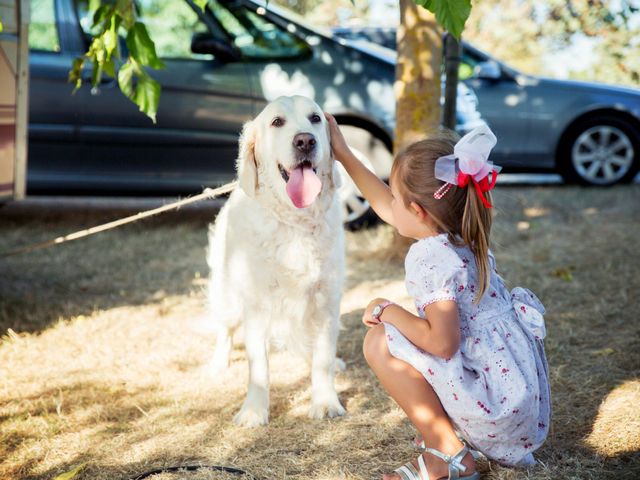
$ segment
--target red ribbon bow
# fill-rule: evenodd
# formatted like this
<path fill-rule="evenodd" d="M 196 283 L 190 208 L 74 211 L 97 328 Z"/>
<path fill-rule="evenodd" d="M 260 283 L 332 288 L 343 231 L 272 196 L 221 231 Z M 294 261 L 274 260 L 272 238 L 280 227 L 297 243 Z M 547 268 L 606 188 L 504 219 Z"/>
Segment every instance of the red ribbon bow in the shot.
<path fill-rule="evenodd" d="M 494 168 L 491 173 L 492 178 L 490 184 L 489 179 L 489 174 L 478 181 L 472 176 L 461 171 L 458 174 L 458 187 L 466 187 L 471 180 L 479 197 L 486 208 L 492 208 L 492 206 L 483 194 L 493 189 L 497 180 L 498 171 Z"/>

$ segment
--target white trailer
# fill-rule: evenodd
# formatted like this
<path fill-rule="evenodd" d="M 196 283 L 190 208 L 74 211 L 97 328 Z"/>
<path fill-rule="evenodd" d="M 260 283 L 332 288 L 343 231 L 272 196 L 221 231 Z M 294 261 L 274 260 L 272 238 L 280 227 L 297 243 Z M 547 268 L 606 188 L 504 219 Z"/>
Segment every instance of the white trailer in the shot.
<path fill-rule="evenodd" d="M 0 0 L 0 19 L 3 28 L 0 34 L 0 201 L 24 198 L 26 189 L 27 136 L 28 116 L 28 80 L 29 76 L 28 59 L 28 38 L 29 0 Z"/>

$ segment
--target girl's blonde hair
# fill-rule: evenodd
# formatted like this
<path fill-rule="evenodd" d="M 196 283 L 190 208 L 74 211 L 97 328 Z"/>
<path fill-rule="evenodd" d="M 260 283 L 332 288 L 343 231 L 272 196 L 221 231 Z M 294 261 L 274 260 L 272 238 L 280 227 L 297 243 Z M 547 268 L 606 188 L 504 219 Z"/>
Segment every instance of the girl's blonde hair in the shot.
<path fill-rule="evenodd" d="M 440 157 L 452 154 L 459 137 L 453 131 L 441 130 L 436 137 L 423 140 L 413 143 L 397 155 L 392 168 L 390 178 L 397 183 L 397 187 L 407 208 L 413 201 L 426 210 L 434 221 L 439 232 L 448 234 L 449 240 L 456 245 L 466 244 L 474 254 L 479 276 L 479 288 L 474 302 L 478 303 L 488 288 L 490 275 L 489 254 L 489 240 L 492 221 L 491 210 L 484 206 L 471 182 L 465 187 L 454 186 L 440 199 L 434 198 L 433 194 L 446 183 L 434 177 L 435 162 Z M 485 198 L 492 204 L 490 192 L 485 192 Z"/>

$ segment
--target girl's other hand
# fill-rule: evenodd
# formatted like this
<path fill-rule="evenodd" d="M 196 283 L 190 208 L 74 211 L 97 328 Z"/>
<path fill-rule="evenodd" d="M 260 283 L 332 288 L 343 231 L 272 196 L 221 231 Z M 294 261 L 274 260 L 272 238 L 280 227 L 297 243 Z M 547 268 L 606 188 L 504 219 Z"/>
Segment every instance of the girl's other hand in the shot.
<path fill-rule="evenodd" d="M 341 162 L 347 156 L 352 154 L 342 133 L 340 130 L 336 120 L 331 114 L 324 112 L 325 117 L 329 123 L 331 148 L 336 159 Z"/>
<path fill-rule="evenodd" d="M 382 298 L 378 298 L 371 300 L 366 308 L 362 318 L 363 323 L 370 328 L 377 325 L 381 323 L 379 319 L 374 319 L 372 316 L 373 309 L 378 305 L 388 300 Z"/>

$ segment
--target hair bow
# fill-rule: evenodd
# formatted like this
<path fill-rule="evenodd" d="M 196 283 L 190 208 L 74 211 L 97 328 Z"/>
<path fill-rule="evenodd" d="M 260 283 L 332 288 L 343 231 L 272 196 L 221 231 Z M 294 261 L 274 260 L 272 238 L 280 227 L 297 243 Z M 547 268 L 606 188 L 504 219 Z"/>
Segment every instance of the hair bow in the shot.
<path fill-rule="evenodd" d="M 434 198 L 441 198 L 452 185 L 456 185 L 460 187 L 465 187 L 471 182 L 485 207 L 489 208 L 493 207 L 482 194 L 494 188 L 501 167 L 493 164 L 488 158 L 491 151 L 497 141 L 495 136 L 488 126 L 483 125 L 474 129 L 462 137 L 454 147 L 454 153 L 437 159 L 435 165 L 435 177 L 447 183 L 434 194 Z M 488 179 L 491 174 L 491 180 Z"/>

